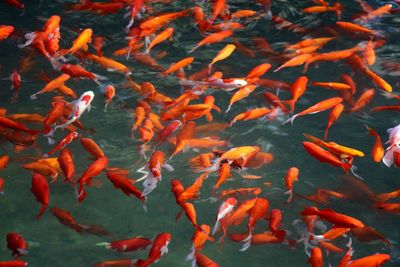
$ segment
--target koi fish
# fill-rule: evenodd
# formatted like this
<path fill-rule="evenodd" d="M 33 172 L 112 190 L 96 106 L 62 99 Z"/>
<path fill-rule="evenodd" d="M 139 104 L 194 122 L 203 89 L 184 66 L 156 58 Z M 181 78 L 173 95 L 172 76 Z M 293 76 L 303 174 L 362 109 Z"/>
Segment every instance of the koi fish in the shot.
<path fill-rule="evenodd" d="M 304 110 L 294 115 L 287 120 L 282 123 L 283 124 L 290 122 L 293 124 L 294 119 L 301 116 L 318 113 L 326 110 L 332 108 L 343 101 L 343 99 L 339 97 L 334 97 L 319 102 Z"/>
<path fill-rule="evenodd" d="M 137 260 L 134 266 L 137 267 L 147 267 L 151 265 L 153 263 L 158 261 L 161 257 L 167 253 L 168 253 L 168 246 L 171 240 L 171 234 L 169 233 L 164 232 L 157 235 L 154 240 L 151 247 L 149 252 L 148 257 L 145 261 L 141 259 Z"/>
<path fill-rule="evenodd" d="M 7 233 L 7 248 L 12 251 L 12 256 L 17 257 L 21 256 L 22 255 L 27 255 L 28 253 L 28 249 L 27 251 L 28 245 L 24 238 L 20 234 L 13 232 L 9 232 L 11 233 Z"/>
<path fill-rule="evenodd" d="M 46 178 L 42 175 L 38 173 L 34 173 L 32 177 L 32 182 L 31 191 L 35 197 L 36 201 L 40 203 L 42 205 L 39 212 L 36 217 L 37 221 L 41 217 L 47 208 L 49 203 L 50 195 L 50 191 L 48 183 Z"/>

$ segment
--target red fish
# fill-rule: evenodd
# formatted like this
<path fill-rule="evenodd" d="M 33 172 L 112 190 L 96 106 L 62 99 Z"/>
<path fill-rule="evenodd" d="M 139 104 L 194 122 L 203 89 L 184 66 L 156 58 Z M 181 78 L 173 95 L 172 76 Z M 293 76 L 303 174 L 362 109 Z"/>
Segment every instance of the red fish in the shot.
<path fill-rule="evenodd" d="M 80 135 L 76 132 L 71 132 L 68 134 L 61 140 L 59 142 L 56 146 L 47 153 L 42 156 L 44 157 L 48 157 L 58 151 L 63 149 Z"/>
<path fill-rule="evenodd" d="M 91 163 L 82 175 L 77 181 L 79 185 L 78 190 L 78 201 L 81 202 L 86 198 L 87 194 L 84 188 L 84 185 L 89 185 L 90 187 L 93 177 L 100 175 L 103 170 L 105 170 L 108 164 L 108 160 L 105 156 L 97 159 Z"/>
<path fill-rule="evenodd" d="M 322 219 L 328 221 L 333 224 L 337 228 L 360 228 L 364 227 L 364 223 L 359 220 L 349 216 L 343 214 L 337 213 L 334 210 L 330 209 L 319 210 L 318 208 L 314 207 L 307 207 L 302 211 L 301 215 L 306 216 L 313 215 L 317 215 Z"/>
<path fill-rule="evenodd" d="M 309 154 L 317 159 L 321 162 L 325 162 L 330 164 L 334 166 L 340 167 L 347 172 L 352 166 L 351 164 L 347 162 L 343 162 L 338 158 L 332 154 L 328 151 L 311 142 L 303 142 L 303 145 L 306 150 Z"/>
<path fill-rule="evenodd" d="M 109 243 L 107 242 L 97 243 L 98 246 L 104 246 L 108 249 L 117 250 L 115 251 L 124 252 L 128 252 L 147 249 L 146 248 L 153 242 L 151 240 L 143 237 L 135 237 L 133 238 L 115 241 Z"/>
<path fill-rule="evenodd" d="M 73 157 L 71 151 L 67 148 L 63 148 L 65 149 L 62 149 L 59 156 L 57 160 L 64 175 L 65 179 L 64 181 L 66 181 L 72 183 L 73 183 L 73 179 L 75 172 L 75 166 L 73 161 Z"/>
<path fill-rule="evenodd" d="M 27 242 L 25 240 L 21 235 L 17 233 L 12 232 L 7 234 L 7 248 L 12 251 L 12 254 L 14 257 L 18 257 L 22 255 L 27 255 L 28 253 L 28 249 L 27 251 L 28 246 Z"/>
<path fill-rule="evenodd" d="M 46 209 L 49 203 L 50 196 L 50 192 L 49 185 L 46 178 L 42 175 L 38 173 L 34 173 L 32 177 L 32 184 L 31 191 L 34 195 L 37 202 L 41 203 L 42 205 L 38 214 L 37 215 L 36 219 L 38 219 L 42 216 Z"/>
<path fill-rule="evenodd" d="M 171 234 L 169 233 L 164 232 L 157 235 L 154 240 L 147 259 L 145 260 L 140 259 L 135 263 L 135 267 L 147 267 L 156 262 L 165 254 L 168 252 L 168 246 L 171 240 Z"/>

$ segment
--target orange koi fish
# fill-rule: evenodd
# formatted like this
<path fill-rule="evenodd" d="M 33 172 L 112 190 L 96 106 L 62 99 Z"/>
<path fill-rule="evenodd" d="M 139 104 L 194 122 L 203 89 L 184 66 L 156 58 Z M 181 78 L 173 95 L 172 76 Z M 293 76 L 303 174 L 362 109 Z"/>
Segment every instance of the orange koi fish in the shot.
<path fill-rule="evenodd" d="M 107 69 L 109 71 L 115 71 L 123 73 L 127 75 L 130 75 L 131 73 L 130 69 L 128 67 L 121 63 L 115 60 L 103 56 L 99 56 L 94 54 L 86 54 L 86 58 L 89 60 L 94 61 L 99 64 L 103 67 Z"/>
<path fill-rule="evenodd" d="M 243 99 L 250 95 L 257 87 L 258 86 L 251 84 L 249 84 L 241 88 L 237 91 L 235 93 L 231 98 L 229 104 L 229 105 L 225 113 L 229 112 L 231 108 L 234 103 Z"/>
<path fill-rule="evenodd" d="M 80 140 L 82 147 L 95 159 L 97 159 L 105 156 L 103 152 L 93 139 L 81 137 Z"/>
<path fill-rule="evenodd" d="M 177 154 L 183 150 L 186 145 L 189 141 L 189 140 L 193 138 L 195 133 L 195 123 L 194 121 L 190 121 L 186 123 L 178 133 L 177 135 L 175 148 L 173 153 L 171 154 L 170 158 L 174 157 Z"/>
<path fill-rule="evenodd" d="M 312 267 L 323 267 L 323 257 L 321 249 L 319 247 L 315 247 L 311 249 L 311 254 L 309 259 L 308 262 L 311 266 Z"/>
<path fill-rule="evenodd" d="M 4 25 L 0 25 L 0 41 L 4 40 L 4 39 L 8 38 L 9 35 L 14 31 L 14 27 L 12 26 Z"/>
<path fill-rule="evenodd" d="M 93 32 L 94 31 L 90 28 L 87 28 L 83 30 L 73 42 L 72 46 L 68 49 L 64 50 L 62 50 L 59 52 L 59 56 L 62 56 L 66 54 L 74 54 L 80 50 L 88 51 L 88 44 L 89 42 L 90 44 Z"/>
<path fill-rule="evenodd" d="M 333 224 L 337 228 L 360 228 L 364 227 L 364 224 L 359 220 L 349 216 L 343 214 L 337 213 L 331 209 L 327 209 L 321 210 L 315 207 L 306 207 L 301 213 L 302 216 L 318 215 L 321 219 L 328 221 Z"/>
<path fill-rule="evenodd" d="M 268 216 L 269 202 L 267 199 L 263 198 L 257 198 L 256 201 L 253 206 L 249 212 L 249 218 L 247 226 L 248 230 L 248 236 L 241 241 L 244 243 L 240 251 L 244 251 L 248 249 L 250 247 L 253 234 L 253 230 L 255 226 L 257 221 L 261 219 L 267 219 Z"/>
<path fill-rule="evenodd" d="M 351 86 L 347 84 L 343 83 L 333 82 L 312 82 L 313 87 L 314 86 L 317 86 L 324 87 L 336 90 L 347 90 L 351 89 Z"/>
<path fill-rule="evenodd" d="M 351 112 L 355 112 L 360 110 L 364 107 L 371 101 L 375 94 L 375 90 L 373 89 L 369 89 L 367 90 L 366 90 L 354 104 L 352 108 L 348 111 Z"/>
<path fill-rule="evenodd" d="M 195 47 L 190 50 L 189 53 L 191 53 L 201 46 L 219 42 L 223 41 L 226 38 L 232 35 L 234 33 L 230 30 L 224 30 L 222 31 L 210 34 L 199 42 L 198 43 Z"/>
<path fill-rule="evenodd" d="M 108 164 L 108 160 L 107 157 L 101 157 L 92 162 L 85 171 L 82 175 L 77 181 L 79 185 L 78 189 L 77 190 L 78 197 L 78 201 L 81 202 L 86 198 L 87 194 L 85 190 L 84 185 L 86 185 L 90 186 L 92 182 L 93 178 L 101 174 L 103 170 L 105 170 Z"/>
<path fill-rule="evenodd" d="M 211 68 L 216 62 L 221 61 L 227 58 L 233 53 L 236 48 L 236 46 L 232 44 L 227 44 L 224 48 L 219 51 L 217 55 L 213 58 L 212 62 L 208 65 L 209 69 L 209 74 L 211 70 Z"/>
<path fill-rule="evenodd" d="M 219 265 L 215 262 L 203 254 L 199 253 L 195 253 L 195 258 L 197 266 L 202 267 L 218 267 Z"/>
<path fill-rule="evenodd" d="M 305 54 L 301 54 L 294 57 L 290 59 L 281 65 L 276 69 L 275 68 L 274 72 L 278 72 L 280 70 L 284 68 L 291 67 L 299 66 L 304 64 L 305 63 L 311 58 L 313 57 L 313 55 L 306 53 Z"/>
<path fill-rule="evenodd" d="M 351 164 L 347 162 L 343 162 L 338 158 L 329 152 L 329 151 L 325 150 L 317 145 L 313 143 L 309 142 L 303 142 L 303 145 L 306 150 L 309 154 L 317 159 L 321 162 L 325 162 L 334 166 L 340 167 L 347 172 L 352 166 Z"/>
<path fill-rule="evenodd" d="M 146 54 L 150 53 L 151 49 L 158 44 L 159 44 L 172 36 L 174 32 L 174 28 L 167 28 L 156 36 L 151 42 L 147 48 L 144 53 Z"/>
<path fill-rule="evenodd" d="M 30 97 L 32 100 L 37 99 L 37 96 L 54 90 L 59 88 L 64 85 L 65 82 L 70 79 L 71 76 L 67 74 L 64 73 L 47 83 L 41 90 L 36 93 L 32 94 Z"/>
<path fill-rule="evenodd" d="M 339 97 L 334 97 L 319 102 L 308 108 L 294 115 L 287 120 L 282 123 L 285 124 L 291 122 L 292 125 L 294 120 L 294 119 L 300 116 L 305 116 L 305 115 L 318 113 L 326 110 L 332 108 L 343 101 L 343 99 Z"/>
<path fill-rule="evenodd" d="M 239 114 L 234 117 L 230 124 L 231 126 L 238 121 L 245 121 L 252 120 L 263 117 L 272 112 L 272 109 L 266 108 L 254 108 L 256 109 L 252 109 Z"/>
<path fill-rule="evenodd" d="M 329 116 L 326 128 L 324 135 L 324 140 L 327 139 L 328 136 L 328 132 L 332 125 L 332 124 L 338 120 L 344 109 L 344 105 L 342 104 L 337 104 L 331 111 Z"/>
<path fill-rule="evenodd" d="M 175 63 L 171 64 L 171 66 L 166 70 L 161 73 L 162 76 L 165 76 L 175 72 L 189 65 L 194 61 L 194 57 L 187 57 Z"/>
<path fill-rule="evenodd" d="M 268 228 L 269 228 L 271 232 L 275 235 L 275 237 L 282 241 L 283 241 L 286 235 L 286 231 L 284 230 L 279 229 L 282 225 L 282 214 L 281 210 L 277 209 L 272 209 L 270 213 L 270 219 Z"/>

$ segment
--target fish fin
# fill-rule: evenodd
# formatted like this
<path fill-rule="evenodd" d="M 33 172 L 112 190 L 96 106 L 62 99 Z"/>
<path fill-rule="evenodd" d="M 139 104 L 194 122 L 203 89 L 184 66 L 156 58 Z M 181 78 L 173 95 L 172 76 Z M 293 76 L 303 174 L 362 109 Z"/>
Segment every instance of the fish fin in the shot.
<path fill-rule="evenodd" d="M 242 252 L 247 250 L 251 245 L 252 233 L 250 232 L 248 236 L 249 237 L 247 237 L 240 242 L 243 242 L 244 243 L 240 250 L 238 251 Z"/>
<path fill-rule="evenodd" d="M 159 180 L 155 177 L 153 176 L 149 176 L 151 177 L 147 177 L 143 183 L 144 189 L 142 193 L 142 195 L 143 197 L 149 195 L 156 187 Z"/>
<path fill-rule="evenodd" d="M 22 255 L 26 255 L 30 252 L 26 249 L 17 249 L 18 253 Z"/>
<path fill-rule="evenodd" d="M 290 124 L 293 125 L 293 122 L 298 115 L 299 114 L 296 114 L 292 116 L 288 119 L 286 120 L 281 124 L 284 125 L 288 123 L 288 122 L 292 123 Z"/>
<path fill-rule="evenodd" d="M 219 220 L 217 220 L 213 228 L 212 229 L 212 234 L 213 236 L 218 229 L 219 227 Z"/>
<path fill-rule="evenodd" d="M 174 169 L 170 164 L 166 163 L 163 163 L 165 164 L 161 167 L 165 168 L 168 172 L 173 172 L 174 170 Z"/>
<path fill-rule="evenodd" d="M 108 249 L 112 248 L 111 247 L 111 243 L 107 242 L 98 242 L 100 243 L 96 243 L 96 246 L 104 247 Z"/>

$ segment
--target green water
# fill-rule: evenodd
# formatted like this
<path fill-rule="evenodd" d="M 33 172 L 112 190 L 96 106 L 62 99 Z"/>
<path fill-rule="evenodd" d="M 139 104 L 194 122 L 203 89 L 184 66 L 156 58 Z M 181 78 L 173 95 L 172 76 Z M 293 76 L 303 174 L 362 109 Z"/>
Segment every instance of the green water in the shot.
<path fill-rule="evenodd" d="M 33 244 L 24 258 L 32 266 L 90 266 L 100 261 L 127 258 L 146 258 L 147 251 L 119 253 L 94 245 L 99 242 L 142 236 L 153 238 L 161 231 L 173 234 L 168 253 L 155 266 L 189 266 L 185 259 L 192 245 L 193 228 L 185 216 L 176 224 L 175 217 L 179 209 L 170 190 L 170 179 L 179 178 L 185 186 L 192 184 L 197 175 L 188 168 L 187 159 L 198 154 L 192 150 L 178 155 L 169 162 L 176 170 L 171 173 L 164 171 L 163 179 L 149 197 L 145 214 L 139 201 L 115 189 L 103 173 L 97 179 L 103 184 L 99 187 L 88 187 L 88 197 L 78 205 L 73 188 L 62 182 L 62 173 L 56 183 L 50 184 L 51 195 L 49 208 L 59 207 L 70 211 L 79 223 L 100 224 L 112 233 L 112 237 L 83 236 L 64 226 L 48 210 L 39 221 L 34 220 L 39 208 L 30 190 L 32 173 L 21 168 L 23 157 L 29 155 L 40 156 L 33 148 L 16 155 L 10 143 L 4 142 L 2 148 L 11 158 L 11 163 L 0 175 L 6 182 L 4 195 L 0 197 L 0 260 L 11 260 L 11 252 L 7 249 L 6 236 L 7 232 L 17 232 Z M 277 121 L 258 120 L 238 123 L 220 133 L 221 139 L 228 139 L 233 146 L 258 145 L 274 155 L 274 162 L 249 172 L 264 177 L 260 180 L 244 180 L 234 171 L 232 180 L 223 185 L 221 189 L 259 186 L 265 190 L 260 194 L 271 202 L 271 207 L 281 209 L 284 215 L 283 228 L 291 232 L 291 238 L 299 238 L 291 223 L 300 217 L 300 210 L 312 203 L 300 198 L 287 206 L 283 179 L 288 168 L 295 165 L 300 169 L 299 181 L 295 186 L 296 193 L 305 195 L 314 193 L 317 188 L 327 188 L 339 191 L 352 186 L 343 181 L 343 170 L 319 162 L 307 154 L 301 143 L 305 139 L 302 134 L 307 133 L 320 137 L 324 135 L 328 111 L 296 119 L 293 125 L 281 125 L 285 117 L 280 115 Z M 124 12 L 103 16 L 89 12 L 67 12 L 63 7 L 63 1 L 44 0 L 41 4 L 37 1 L 25 1 L 27 8 L 22 16 L 20 11 L 0 2 L 0 23 L 16 26 L 16 37 L 0 42 L 0 78 L 7 78 L 29 51 L 17 48 L 24 33 L 41 29 L 46 18 L 56 14 L 61 16 L 61 48 L 68 47 L 80 29 L 91 27 L 96 35 L 106 36 L 104 55 L 112 57 L 112 52 L 126 45 L 124 28 L 127 23 L 123 18 Z M 105 113 L 103 99 L 96 84 L 91 81 L 72 79 L 67 84 L 79 94 L 92 89 L 96 94 L 91 111 L 83 114 L 81 120 L 87 128 L 93 128 L 95 133 L 81 132 L 84 136 L 92 138 L 98 143 L 110 161 L 110 167 L 130 168 L 130 177 L 139 178 L 140 174 L 134 172 L 145 163 L 135 163 L 139 160 L 138 141 L 130 139 L 130 129 L 134 120 L 132 116 L 138 97 L 131 97 L 122 103 L 114 103 Z M 374 163 L 370 155 L 374 139 L 366 133 L 364 123 L 377 130 L 386 142 L 386 130 L 400 123 L 395 112 L 370 113 L 370 107 L 387 104 L 396 104 L 396 100 L 389 100 L 380 94 L 378 87 L 374 100 L 361 112 L 342 115 L 329 132 L 330 140 L 362 150 L 367 156 L 355 160 L 359 175 L 364 178 L 364 182 L 376 193 L 394 191 L 398 186 L 398 169 Z M 208 242 L 202 252 L 222 266 L 308 266 L 303 246 L 289 248 L 282 244 L 255 246 L 244 252 L 238 252 L 242 244 L 226 241 L 221 250 L 216 242 Z M 379 252 L 392 254 L 392 261 L 384 266 L 399 266 L 400 259 L 398 246 L 400 218 L 396 215 L 379 212 L 370 207 L 370 203 L 363 201 L 333 199 L 327 207 L 355 217 L 384 234 L 394 245 L 389 249 L 381 243 L 369 244 L 359 242 L 353 237 L 354 259 Z M 263 57 L 252 45 L 251 37 L 260 36 L 266 38 L 277 51 L 282 51 L 283 42 L 293 43 L 301 40 L 305 34 L 276 29 L 269 19 L 261 19 L 234 33 L 236 39 L 256 52 L 257 57 L 251 58 L 237 51 L 227 59 L 215 65 L 227 77 L 243 77 L 252 68 L 262 63 L 271 63 L 275 69 L 279 64 L 272 58 Z M 33 101 L 28 97 L 43 87 L 44 82 L 37 77 L 41 70 L 53 78 L 58 75 L 44 58 L 36 53 L 34 67 L 22 75 L 23 82 L 18 102 L 11 103 L 10 81 L 0 80 L 0 104 L 11 113 L 37 113 L 45 115 L 50 108 L 50 99 L 55 94 L 46 94 Z M 377 50 L 377 64 L 371 68 L 398 90 L 397 77 L 386 73 L 380 63 L 399 60 L 398 32 L 400 19 L 394 14 L 370 22 L 369 27 L 383 32 L 387 38 L 387 44 Z M 154 48 L 154 53 L 165 49 L 169 54 L 157 62 L 165 67 L 187 56 L 187 51 L 202 38 L 190 17 L 169 24 L 176 29 L 172 42 L 166 42 Z M 312 1 L 281 1 L 272 1 L 272 12 L 317 32 L 336 21 L 334 14 L 304 15 L 297 10 L 313 5 Z M 155 71 L 133 60 L 113 57 L 133 69 L 131 78 L 138 82 L 151 81 L 160 92 L 172 97 L 180 96 L 181 89 L 175 76 L 160 78 Z M 213 225 L 220 202 L 207 202 L 216 178 L 216 173 L 210 175 L 201 190 L 201 197 L 195 204 L 199 223 Z M 351 73 L 350 67 L 342 61 L 314 64 L 306 74 L 311 81 L 339 81 L 341 73 Z M 215 122 L 228 122 L 237 114 L 250 108 L 268 106 L 262 95 L 267 89 L 275 93 L 275 89 L 258 87 L 251 96 L 235 104 L 229 113 L 215 114 Z M 193 54 L 195 60 L 189 73 L 199 70 L 208 64 L 220 49 L 229 43 L 229 39 L 224 42 L 201 48 Z M 295 108 L 299 111 L 323 99 L 336 96 L 335 91 L 310 86 Z M 86 64 L 87 69 L 107 77 L 116 87 L 118 97 L 132 95 L 129 91 L 117 87 L 125 79 L 123 75 L 106 71 L 93 64 Z M 74 155 L 78 178 L 91 161 L 77 141 L 68 146 Z M 301 68 L 291 68 L 275 73 L 269 71 L 265 77 L 291 83 L 301 74 Z M 196 1 L 174 1 L 173 3 L 151 5 L 159 12 L 170 12 L 194 6 Z M 346 37 L 330 43 L 323 49 L 330 51 L 353 47 L 359 40 Z M 356 1 L 342 1 L 345 8 L 342 20 L 349 20 L 361 10 Z M 231 11 L 242 9 L 262 10 L 254 1 L 229 1 Z M 210 91 L 216 98 L 216 104 L 225 111 L 232 93 Z M 374 88 L 374 83 L 357 73 L 354 77 L 360 93 L 366 88 Z M 325 266 L 336 266 L 343 254 L 330 254 L 325 257 Z M 43 154 L 52 147 L 40 136 L 38 142 Z M 348 239 L 340 238 L 336 244 L 344 249 Z M 164 143 L 159 149 L 169 153 L 173 147 Z M 283 99 L 290 99 L 290 93 L 281 90 L 279 96 Z M 260 222 L 256 229 L 261 232 L 268 226 L 265 222 Z M 376 1 L 368 1 L 374 8 L 382 5 Z M 60 131 L 55 136 L 58 141 L 66 134 Z M 245 224 L 231 231 L 246 231 Z M 195 122 L 199 125 L 207 122 L 203 118 Z M 263 183 L 272 182 L 271 188 L 266 188 Z"/>

